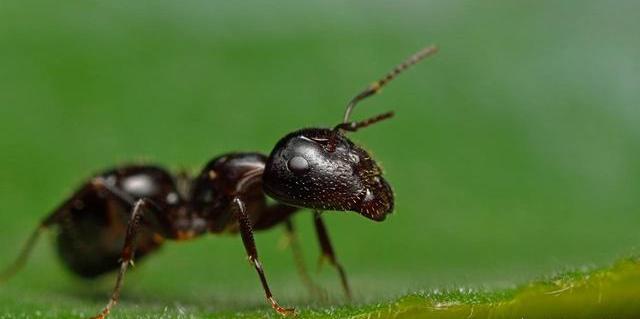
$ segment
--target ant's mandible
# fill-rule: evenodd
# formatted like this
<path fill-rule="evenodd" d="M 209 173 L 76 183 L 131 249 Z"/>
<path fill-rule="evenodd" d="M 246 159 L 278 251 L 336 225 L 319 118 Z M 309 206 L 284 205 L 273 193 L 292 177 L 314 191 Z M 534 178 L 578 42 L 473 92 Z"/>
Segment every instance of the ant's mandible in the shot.
<path fill-rule="evenodd" d="M 240 233 L 249 260 L 257 272 L 268 301 L 275 311 L 283 315 L 294 314 L 294 309 L 281 307 L 274 298 L 267 282 L 254 240 L 253 232 L 270 228 L 283 222 L 289 234 L 293 235 L 291 216 L 302 208 L 314 210 L 314 223 L 323 256 L 337 269 L 346 295 L 350 298 L 350 291 L 344 270 L 337 260 L 320 213 L 324 210 L 353 211 L 375 221 L 382 221 L 393 210 L 394 200 L 392 189 L 382 176 L 382 171 L 367 151 L 351 142 L 345 135 L 391 117 L 393 113 L 389 112 L 358 122 L 350 122 L 350 115 L 358 102 L 380 91 L 382 87 L 412 65 L 437 52 L 437 47 L 431 46 L 421 50 L 368 87 L 349 102 L 342 122 L 333 128 L 307 128 L 290 133 L 281 139 L 268 157 L 258 153 L 231 153 L 212 159 L 194 179 L 181 174 L 174 176 L 162 168 L 154 166 L 130 165 L 108 170 L 92 178 L 44 219 L 30 237 L 15 262 L 0 275 L 0 283 L 16 273 L 25 263 L 40 234 L 47 228 L 57 227 L 57 250 L 64 264 L 73 272 L 83 278 L 92 278 L 119 269 L 113 293 L 107 305 L 93 318 L 105 318 L 119 299 L 124 275 L 135 255 L 139 259 L 160 247 L 164 240 L 189 240 L 207 233 Z M 268 205 L 266 195 L 277 201 Z"/>

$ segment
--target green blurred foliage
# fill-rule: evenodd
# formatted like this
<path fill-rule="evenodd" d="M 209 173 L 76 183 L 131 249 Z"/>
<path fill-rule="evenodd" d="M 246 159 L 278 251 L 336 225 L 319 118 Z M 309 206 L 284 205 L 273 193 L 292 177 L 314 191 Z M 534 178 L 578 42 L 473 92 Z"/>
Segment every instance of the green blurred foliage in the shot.
<path fill-rule="evenodd" d="M 640 125 L 640 43 L 638 39 L 640 2 L 634 1 L 439 1 L 212 2 L 208 1 L 0 1 L 0 230 L 0 265 L 8 264 L 36 223 L 90 175 L 102 169 L 134 161 L 155 162 L 174 170 L 186 168 L 195 172 L 211 158 L 236 149 L 268 153 L 281 136 L 300 127 L 335 125 L 341 118 L 345 103 L 367 84 L 425 44 L 439 44 L 441 52 L 393 82 L 381 95 L 364 102 L 354 114 L 357 119 L 392 109 L 398 113 L 394 119 L 353 135 L 353 139 L 366 146 L 383 165 L 396 193 L 397 212 L 383 223 L 374 223 L 355 214 L 333 213 L 326 218 L 337 250 L 361 302 L 390 298 L 409 291 L 439 286 L 507 286 L 560 268 L 590 264 L 600 265 L 634 251 L 640 241 Z M 195 242 L 167 244 L 161 252 L 143 262 L 126 279 L 124 301 L 216 305 L 222 304 L 263 306 L 261 289 L 253 270 L 246 264 L 240 238 L 208 236 Z M 0 298 L 12 301 L 84 297 L 100 305 L 113 283 L 111 276 L 91 285 L 72 278 L 57 261 L 51 239 L 39 245 L 27 269 L 0 291 Z M 286 304 L 308 302 L 288 251 L 278 247 L 283 231 L 277 229 L 257 235 L 258 246 L 275 294 Z M 314 268 L 318 252 L 307 211 L 296 217 L 309 266 Z M 334 304 L 342 301 L 336 274 L 327 266 L 316 277 L 330 292 Z"/>

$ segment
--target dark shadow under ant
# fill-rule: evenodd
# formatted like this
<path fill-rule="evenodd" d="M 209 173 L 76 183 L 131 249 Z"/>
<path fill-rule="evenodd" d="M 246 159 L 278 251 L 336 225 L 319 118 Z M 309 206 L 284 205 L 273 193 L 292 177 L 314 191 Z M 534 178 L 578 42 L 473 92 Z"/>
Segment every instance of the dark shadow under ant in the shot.
<path fill-rule="evenodd" d="M 382 176 L 382 171 L 367 151 L 351 142 L 345 135 L 391 117 L 393 113 L 385 113 L 360 122 L 349 121 L 351 113 L 358 102 L 380 91 L 382 87 L 410 66 L 438 51 L 433 45 L 423 49 L 396 67 L 381 79 L 373 83 L 349 102 L 342 122 L 333 128 L 307 128 L 288 134 L 278 142 L 269 156 L 258 153 L 231 153 L 212 159 L 198 175 L 192 178 L 184 174 L 172 175 L 163 168 L 146 165 L 130 165 L 108 170 L 92 178 L 43 220 L 29 238 L 16 261 L 0 275 L 0 283 L 16 273 L 25 263 L 40 234 L 46 229 L 57 226 L 57 250 L 64 264 L 73 272 L 82 278 L 93 278 L 118 269 L 115 287 L 107 305 L 94 318 L 105 318 L 119 299 L 124 275 L 135 255 L 139 259 L 155 251 L 166 240 L 189 240 L 207 233 L 240 233 L 250 263 L 256 270 L 268 301 L 275 311 L 283 315 L 294 314 L 294 309 L 281 307 L 274 298 L 267 282 L 254 240 L 253 233 L 284 223 L 286 231 L 293 239 L 296 233 L 290 217 L 302 208 L 314 210 L 313 221 L 323 257 L 337 269 L 346 296 L 350 299 L 351 294 L 345 271 L 337 259 L 321 214 L 323 210 L 354 211 L 374 221 L 381 221 L 392 212 L 394 204 L 392 188 Z M 309 278 L 301 267 L 302 279 L 308 284 Z M 273 204 L 267 204 L 267 195 L 277 201 Z M 299 248 L 294 245 L 294 253 L 299 261 Z"/>

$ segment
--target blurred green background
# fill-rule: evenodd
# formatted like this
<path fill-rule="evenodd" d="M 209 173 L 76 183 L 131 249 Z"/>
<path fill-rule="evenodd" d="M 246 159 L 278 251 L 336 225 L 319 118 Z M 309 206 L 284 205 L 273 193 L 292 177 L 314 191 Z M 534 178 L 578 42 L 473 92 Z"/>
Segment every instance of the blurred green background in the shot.
<path fill-rule="evenodd" d="M 384 300 L 418 289 L 457 287 L 505 287 L 570 267 L 606 265 L 618 257 L 636 253 L 640 238 L 640 55 L 638 1 L 439 1 L 209 2 L 129 1 L 0 1 L 0 265 L 8 264 L 37 222 L 95 171 L 133 161 L 158 163 L 174 170 L 185 168 L 197 172 L 211 157 L 238 150 L 268 152 L 280 137 L 300 127 L 334 125 L 341 119 L 346 101 L 405 57 L 429 43 L 439 44 L 441 52 L 400 77 L 379 95 L 363 103 L 354 114 L 356 119 L 395 109 L 396 118 L 353 135 L 381 162 L 396 193 L 396 213 L 382 223 L 374 223 L 355 214 L 327 214 L 327 221 L 337 253 L 347 270 L 359 302 Z M 209 310 L 265 307 L 257 277 L 246 261 L 240 238 L 208 236 L 194 242 L 167 244 L 162 251 L 140 263 L 127 277 L 123 302 L 173 307 L 202 306 Z M 70 305 L 92 302 L 83 311 L 91 311 L 105 301 L 114 277 L 85 284 L 62 269 L 49 236 L 39 244 L 26 270 L 0 289 L 0 312 L 20 308 L 20 303 Z M 290 251 L 281 249 L 282 229 L 257 234 L 257 242 L 272 288 L 284 305 L 312 304 L 296 274 Z M 329 266 L 315 276 L 317 249 L 309 212 L 296 216 L 306 260 L 317 281 L 328 289 L 332 305 L 342 302 L 338 278 Z"/>

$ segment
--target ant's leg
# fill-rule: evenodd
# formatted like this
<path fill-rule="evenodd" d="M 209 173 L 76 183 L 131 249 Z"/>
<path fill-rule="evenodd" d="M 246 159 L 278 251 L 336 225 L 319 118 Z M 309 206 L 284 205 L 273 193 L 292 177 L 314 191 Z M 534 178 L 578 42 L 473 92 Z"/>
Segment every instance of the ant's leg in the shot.
<path fill-rule="evenodd" d="M 6 282 L 10 278 L 14 276 L 19 270 L 23 268 L 32 250 L 40 235 L 46 228 L 42 223 L 31 235 L 21 250 L 20 254 L 14 262 L 8 267 L 0 273 L 0 284 Z"/>
<path fill-rule="evenodd" d="M 269 287 L 261 264 L 258 258 L 258 254 L 253 235 L 251 222 L 246 212 L 246 208 L 244 202 L 239 197 L 235 197 L 233 201 L 234 208 L 238 219 L 241 235 L 249 260 L 255 268 L 259 276 L 267 298 L 274 310 L 283 315 L 289 315 L 294 313 L 294 309 L 284 308 L 280 306 L 273 297 Z"/>
<path fill-rule="evenodd" d="M 261 214 L 261 218 L 253 223 L 253 230 L 255 231 L 267 229 L 283 222 L 285 223 L 285 233 L 288 245 L 290 245 L 294 256 L 294 259 L 298 273 L 303 283 L 307 288 L 311 296 L 322 295 L 323 291 L 320 287 L 313 283 L 307 271 L 292 221 L 291 220 L 292 215 L 299 210 L 299 208 L 277 203 L 278 204 L 271 205 L 265 208 L 265 212 Z"/>
<path fill-rule="evenodd" d="M 310 276 L 305 265 L 303 256 L 298 240 L 292 220 L 289 217 L 285 222 L 285 230 L 287 238 L 287 242 L 291 247 L 293 253 L 294 261 L 296 265 L 297 271 L 301 280 L 306 287 L 309 292 L 312 296 L 320 296 L 326 299 L 326 295 L 324 294 L 322 289 L 312 281 Z"/>
<path fill-rule="evenodd" d="M 133 265 L 133 258 L 135 253 L 136 237 L 139 229 L 140 221 L 150 202 L 145 199 L 136 200 L 127 228 L 124 245 L 121 254 L 121 264 L 112 295 L 108 303 L 99 314 L 91 319 L 104 319 L 110 312 L 111 308 L 117 304 L 120 296 L 120 291 L 122 286 L 124 275 L 130 264 Z"/>
<path fill-rule="evenodd" d="M 321 247 L 322 255 L 320 261 L 321 262 L 326 259 L 338 270 L 343 288 L 346 295 L 348 299 L 351 299 L 351 293 L 347 279 L 346 274 L 341 264 L 337 260 L 335 253 L 332 246 L 324 223 L 322 219 L 319 211 L 314 211 L 314 223 L 319 242 Z"/>
<path fill-rule="evenodd" d="M 30 236 L 24 245 L 19 255 L 13 263 L 3 271 L 0 274 L 0 284 L 5 282 L 23 268 L 40 236 L 46 229 L 62 220 L 69 210 L 75 203 L 77 199 L 82 197 L 91 192 L 97 191 L 97 185 L 91 182 L 84 185 L 69 198 L 58 207 L 43 220 L 40 223 L 36 229 Z"/>

